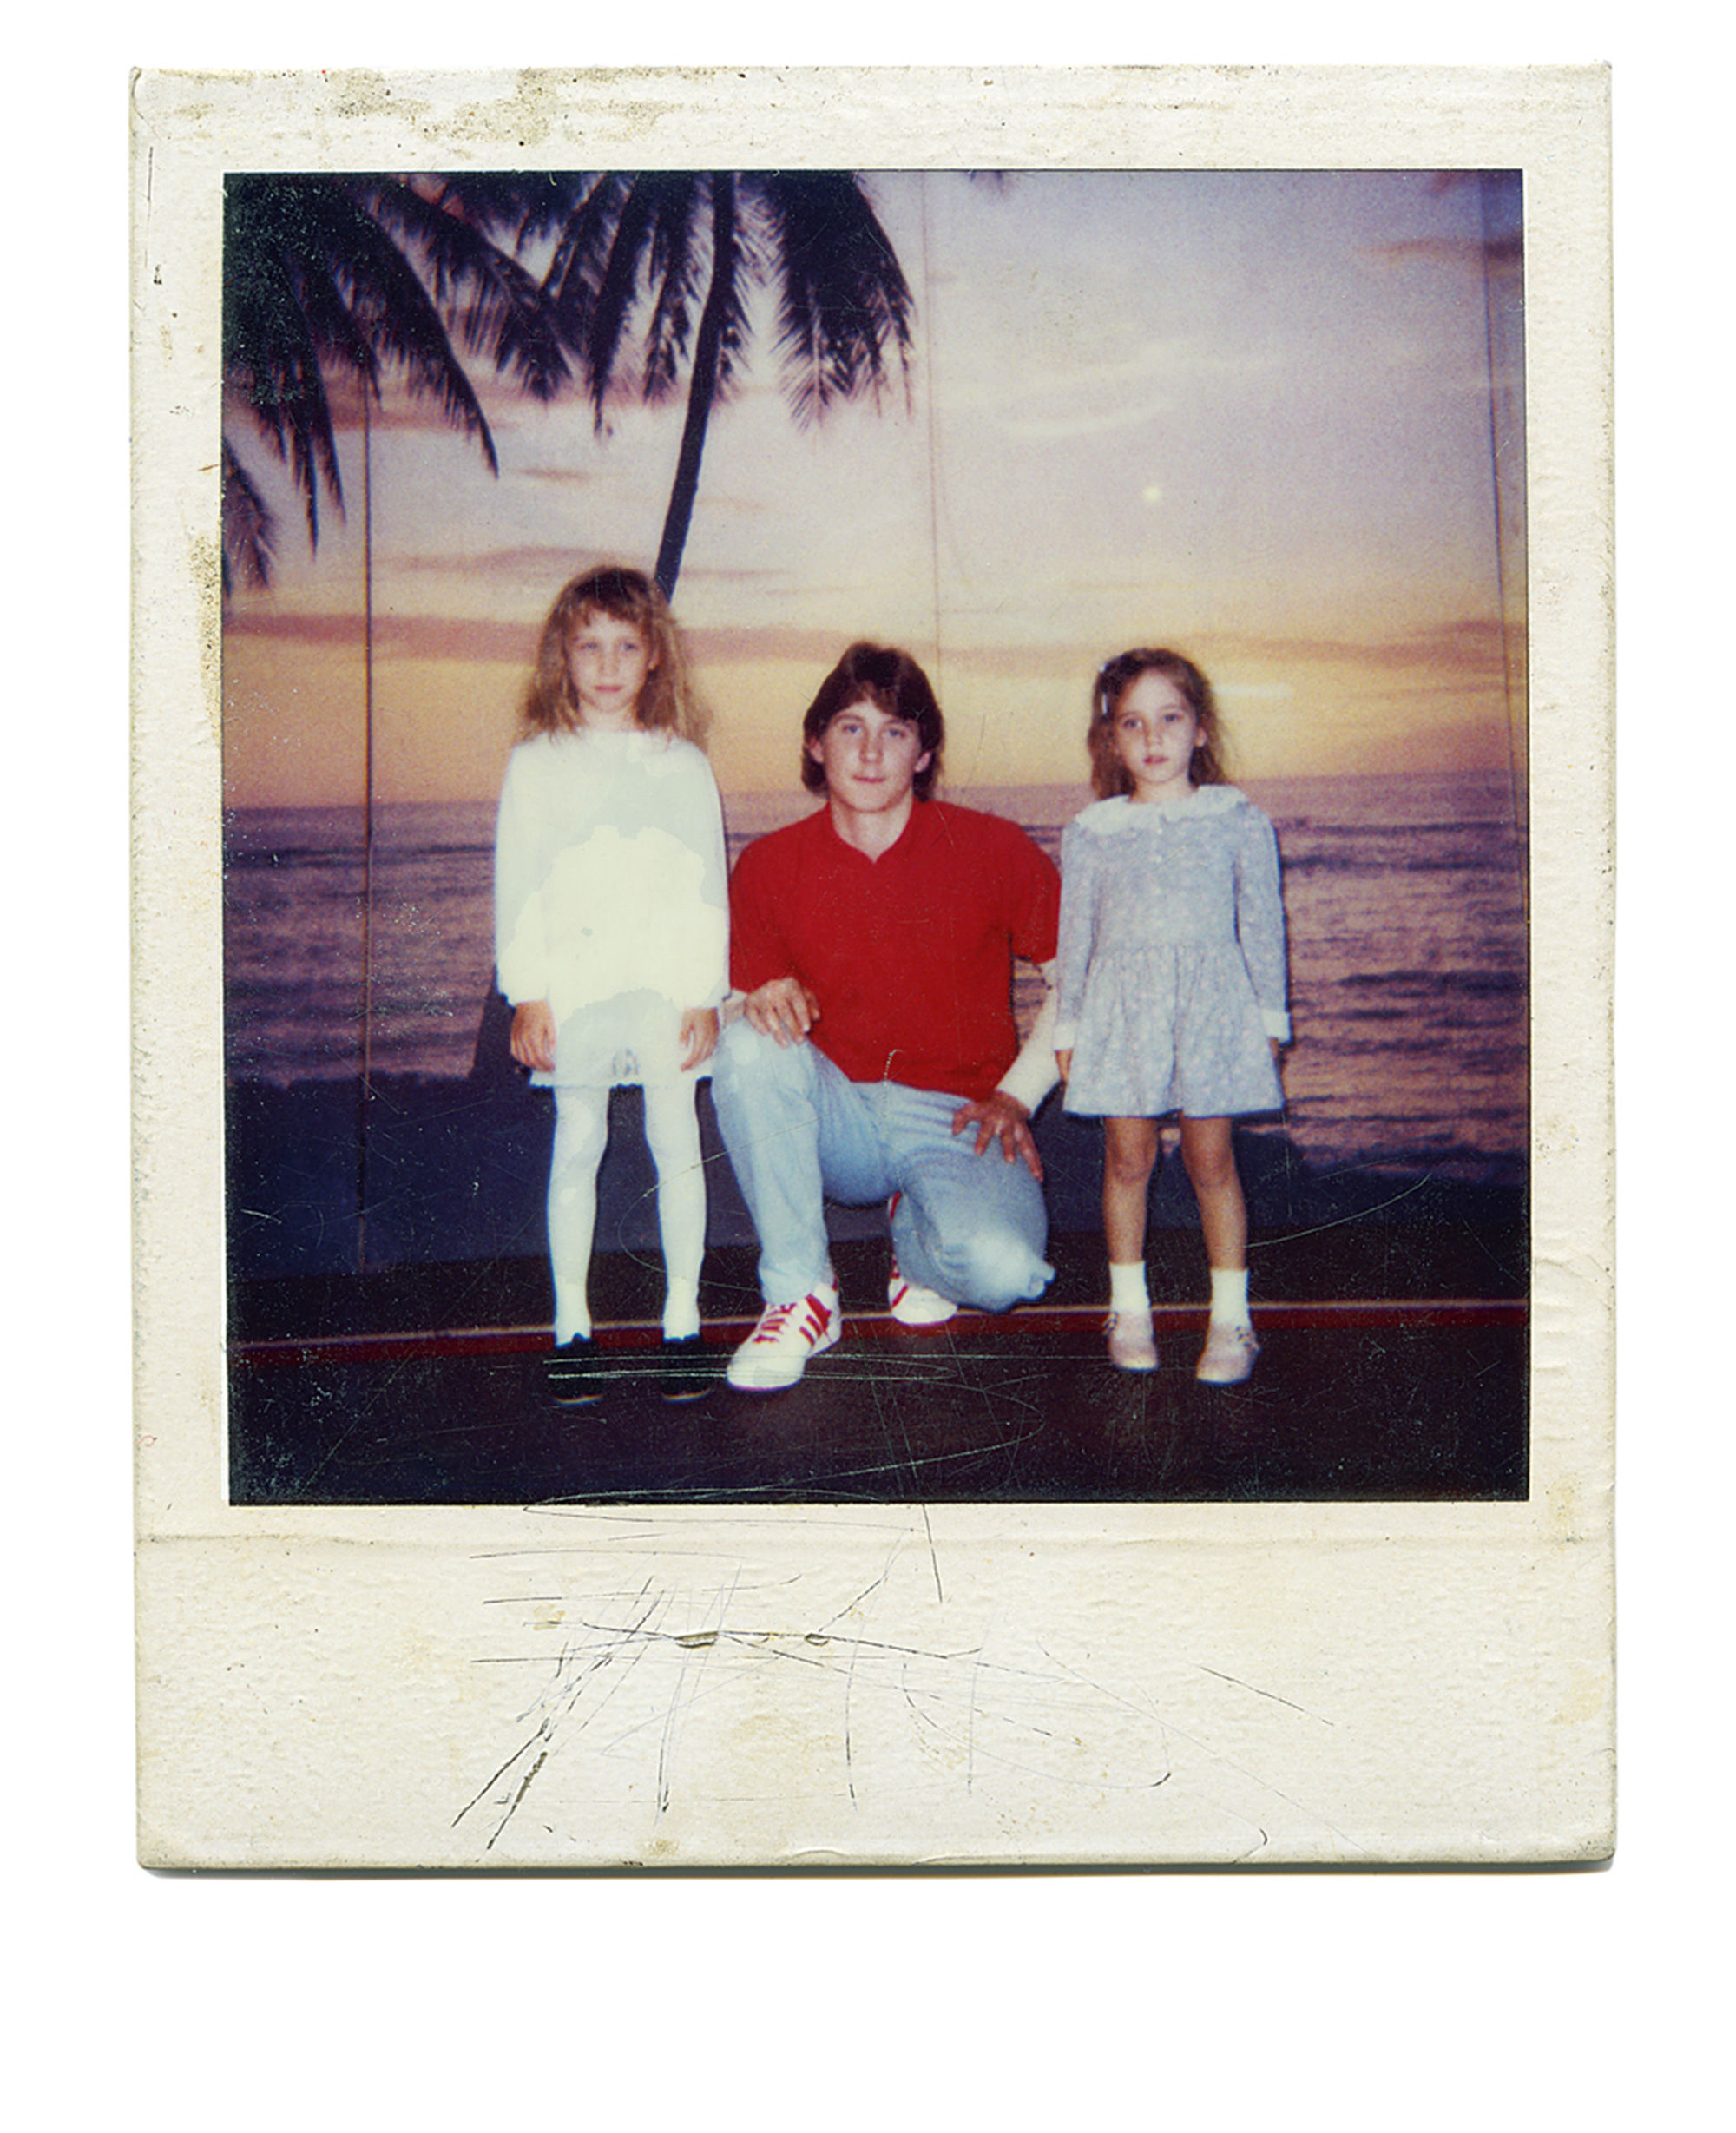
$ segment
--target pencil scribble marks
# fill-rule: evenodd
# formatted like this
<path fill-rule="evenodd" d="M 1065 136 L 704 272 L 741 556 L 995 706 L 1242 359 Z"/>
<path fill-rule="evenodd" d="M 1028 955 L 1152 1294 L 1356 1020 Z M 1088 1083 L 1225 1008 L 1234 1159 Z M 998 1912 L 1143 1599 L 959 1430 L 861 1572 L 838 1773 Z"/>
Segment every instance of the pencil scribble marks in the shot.
<path fill-rule="evenodd" d="M 477 1656 L 478 1668 L 529 1669 L 536 1692 L 513 1718 L 498 1763 L 453 1818 L 486 1830 L 482 1849 L 491 1853 L 533 1794 L 540 1823 L 591 1843 L 606 1826 L 622 1856 L 675 1855 L 700 1827 L 779 1832 L 795 1852 L 811 1847 L 812 1817 L 830 1794 L 873 1844 L 892 1826 L 956 1827 L 961 1810 L 1003 1827 L 1032 1803 L 1096 1802 L 1123 1828 L 1128 1806 L 1142 1795 L 1168 1823 L 1212 1831 L 1211 1856 L 1251 1858 L 1267 1845 L 1273 1813 L 1298 1815 L 1351 1853 L 1360 1848 L 1325 1814 L 1290 1795 L 1257 1768 L 1270 1741 L 1240 1715 L 1250 1695 L 1272 1711 L 1272 1726 L 1328 1725 L 1290 1700 L 1146 1644 L 1080 1644 L 1031 1626 L 1001 1590 L 974 1582 L 969 1557 L 954 1557 L 943 1589 L 934 1533 L 917 1513 L 831 1521 L 838 1544 L 792 1575 L 772 1543 L 783 1531 L 776 1517 L 746 1511 L 666 1526 L 653 1515 L 543 1509 L 538 1514 L 582 1523 L 587 1540 L 493 1555 L 496 1577 L 520 1566 L 523 1588 L 487 1596 L 492 1647 Z M 1202 1704 L 1186 1691 L 1188 1676 L 1224 1683 Z"/>
<path fill-rule="evenodd" d="M 490 1800 L 502 1811 L 483 1847 L 490 1850 L 546 1763 L 561 1725 L 575 1715 L 580 1727 L 588 1726 L 622 1685 L 620 1672 L 600 1694 L 596 1685 L 608 1669 L 620 1663 L 630 1669 L 640 1656 L 628 1634 L 625 1639 L 604 1641 L 588 1651 L 575 1652 L 570 1643 L 556 1663 L 554 1681 L 524 1718 L 536 1721 L 526 1736 L 454 1818 L 454 1827 L 495 1794 L 495 1789 L 523 1766 L 508 1796 Z M 655 1610 L 648 1585 L 637 1596 L 636 1626 L 642 1629 Z"/>
<path fill-rule="evenodd" d="M 713 1533 L 692 1527 L 661 1534 L 645 1521 L 634 1537 L 653 1557 L 633 1583 L 620 1577 L 622 1532 L 611 1533 L 602 1552 L 540 1550 L 524 1594 L 490 1596 L 490 1619 L 516 1614 L 517 1629 L 477 1664 L 533 1668 L 545 1676 L 500 1762 L 454 1817 L 486 1821 L 490 1851 L 535 1787 L 544 1791 L 562 1759 L 646 1807 L 654 1829 L 688 1776 L 694 1728 L 706 1736 L 705 1787 L 714 1789 L 734 1741 L 777 1714 L 799 1724 L 809 1754 L 835 1760 L 838 1787 L 852 1808 L 898 1797 L 913 1768 L 921 1781 L 976 1793 L 990 1770 L 1015 1773 L 1063 1792 L 1154 1789 L 1169 1777 L 1162 1726 L 1149 1710 L 1109 1695 L 1082 1673 L 987 1643 L 875 1634 L 878 1613 L 896 1589 L 899 1629 L 917 1616 L 944 1629 L 938 1561 L 928 1522 L 910 1518 L 890 1532 L 851 1529 L 856 1540 L 877 1543 L 880 1559 L 849 1586 L 834 1585 L 806 1623 L 798 1611 L 814 1581 L 757 1577 L 745 1560 L 719 1562 Z"/>

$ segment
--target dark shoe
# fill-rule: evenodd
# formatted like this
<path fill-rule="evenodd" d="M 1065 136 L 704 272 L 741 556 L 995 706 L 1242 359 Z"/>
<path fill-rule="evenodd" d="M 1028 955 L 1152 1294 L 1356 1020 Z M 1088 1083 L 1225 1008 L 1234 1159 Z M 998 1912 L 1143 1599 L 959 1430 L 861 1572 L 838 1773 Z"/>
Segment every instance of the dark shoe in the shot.
<path fill-rule="evenodd" d="M 579 1406 L 595 1404 L 602 1399 L 603 1365 L 593 1340 L 579 1337 L 556 1346 L 548 1361 L 546 1373 L 549 1396 L 556 1406 Z"/>
<path fill-rule="evenodd" d="M 662 1399 L 668 1404 L 685 1404 L 703 1399 L 717 1379 L 717 1364 L 700 1335 L 663 1340 L 654 1366 Z"/>

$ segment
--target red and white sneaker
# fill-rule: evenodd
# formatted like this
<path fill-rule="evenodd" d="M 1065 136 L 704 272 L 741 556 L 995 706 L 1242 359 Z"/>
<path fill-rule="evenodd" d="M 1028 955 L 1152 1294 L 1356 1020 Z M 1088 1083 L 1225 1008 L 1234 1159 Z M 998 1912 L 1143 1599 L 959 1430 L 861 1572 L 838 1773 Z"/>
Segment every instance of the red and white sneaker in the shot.
<path fill-rule="evenodd" d="M 947 1323 L 956 1313 L 959 1306 L 934 1290 L 910 1281 L 901 1274 L 894 1252 L 890 1270 L 887 1293 L 890 1313 L 897 1322 L 911 1328 L 931 1329 Z M 889 1201 L 887 1211 L 889 1227 L 903 1194 L 896 1191 Z"/>
<path fill-rule="evenodd" d="M 821 1289 L 793 1302 L 766 1307 L 752 1335 L 735 1352 L 727 1370 L 727 1383 L 734 1389 L 754 1392 L 773 1392 L 792 1386 L 800 1379 L 809 1358 L 837 1344 L 842 1327 L 836 1289 Z"/>
<path fill-rule="evenodd" d="M 891 1265 L 888 1283 L 888 1303 L 891 1316 L 900 1324 L 911 1328 L 932 1329 L 949 1322 L 960 1307 L 934 1290 L 911 1282 L 902 1275 L 895 1257 Z"/>

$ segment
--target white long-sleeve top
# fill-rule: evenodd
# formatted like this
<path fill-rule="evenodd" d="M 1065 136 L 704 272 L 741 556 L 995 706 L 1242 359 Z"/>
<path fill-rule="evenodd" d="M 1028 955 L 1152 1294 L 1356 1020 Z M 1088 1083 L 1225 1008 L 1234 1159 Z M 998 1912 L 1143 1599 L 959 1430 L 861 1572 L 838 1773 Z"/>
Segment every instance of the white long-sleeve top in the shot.
<path fill-rule="evenodd" d="M 510 1004 L 547 1001 L 557 1024 L 556 1068 L 531 1076 L 538 1083 L 665 1083 L 678 1079 L 680 1017 L 688 1009 L 717 1007 L 727 989 L 727 885 L 720 802 L 710 767 L 700 749 L 666 733 L 537 734 L 512 749 L 502 792 L 496 844 L 496 947 L 498 984 Z"/>

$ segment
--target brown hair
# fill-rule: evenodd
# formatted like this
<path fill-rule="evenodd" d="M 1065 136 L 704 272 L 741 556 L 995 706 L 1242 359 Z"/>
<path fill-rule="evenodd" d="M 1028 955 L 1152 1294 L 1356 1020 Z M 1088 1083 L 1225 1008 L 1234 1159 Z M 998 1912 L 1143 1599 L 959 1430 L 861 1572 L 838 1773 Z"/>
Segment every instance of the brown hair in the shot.
<path fill-rule="evenodd" d="M 711 720 L 692 682 L 680 633 L 662 593 L 650 578 L 636 569 L 611 565 L 596 568 L 569 581 L 556 598 L 542 630 L 533 675 L 523 702 L 524 723 L 532 734 L 577 731 L 581 721 L 569 674 L 568 655 L 570 641 L 590 613 L 603 613 L 641 631 L 654 657 L 635 708 L 635 722 L 643 730 L 667 730 L 701 747 Z"/>
<path fill-rule="evenodd" d="M 1133 793 L 1134 782 L 1117 754 L 1113 725 L 1127 690 L 1145 674 L 1152 673 L 1173 682 L 1195 715 L 1199 730 L 1188 774 L 1194 787 L 1226 783 L 1226 741 L 1209 682 L 1201 670 L 1181 654 L 1161 648 L 1128 650 L 1103 663 L 1094 681 L 1088 741 L 1093 790 L 1101 800 Z"/>
<path fill-rule="evenodd" d="M 864 700 L 872 702 L 889 715 L 914 726 L 928 762 L 914 779 L 915 798 L 927 800 L 939 775 L 944 740 L 944 720 L 934 691 L 923 668 L 904 651 L 862 642 L 851 645 L 821 685 L 804 718 L 801 775 L 806 788 L 819 793 L 826 787 L 824 768 L 808 752 L 807 743 L 819 740 L 834 716 Z"/>

